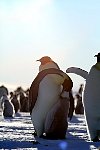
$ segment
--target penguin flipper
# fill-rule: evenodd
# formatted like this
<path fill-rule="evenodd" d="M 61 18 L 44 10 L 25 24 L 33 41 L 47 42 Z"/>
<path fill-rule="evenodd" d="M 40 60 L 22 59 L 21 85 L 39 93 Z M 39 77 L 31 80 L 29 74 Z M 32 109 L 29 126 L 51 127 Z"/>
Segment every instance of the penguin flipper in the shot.
<path fill-rule="evenodd" d="M 88 73 L 88 72 L 80 68 L 74 67 L 69 67 L 66 71 L 66 73 L 74 73 L 78 75 L 79 75 L 85 79 L 87 79 Z"/>
<path fill-rule="evenodd" d="M 70 102 L 70 106 L 68 116 L 70 119 L 71 120 L 73 116 L 74 110 L 74 99 L 72 93 L 73 92 L 69 92 Z"/>

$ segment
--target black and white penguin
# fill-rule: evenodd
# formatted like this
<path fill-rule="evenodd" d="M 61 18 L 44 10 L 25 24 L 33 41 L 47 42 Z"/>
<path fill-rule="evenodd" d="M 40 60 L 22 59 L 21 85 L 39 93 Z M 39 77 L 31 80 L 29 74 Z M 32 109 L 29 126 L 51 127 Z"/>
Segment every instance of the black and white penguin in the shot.
<path fill-rule="evenodd" d="M 10 100 L 14 107 L 15 113 L 17 113 L 18 112 L 20 108 L 20 104 L 18 100 L 17 95 L 12 92 L 10 92 L 10 96 L 11 94 Z"/>
<path fill-rule="evenodd" d="M 91 67 L 90 71 L 86 80 L 86 83 L 83 97 L 85 110 L 86 119 L 88 128 L 88 133 L 91 140 L 95 142 L 100 141 L 99 139 L 100 137 L 100 53 L 97 54 L 99 55 L 95 55 L 97 58 L 97 63 Z"/>
<path fill-rule="evenodd" d="M 70 91 L 73 85 L 72 81 L 68 75 L 59 69 L 58 65 L 49 57 L 47 56 L 45 56 L 38 60 L 39 62 L 40 60 L 41 64 L 39 67 L 39 72 L 37 76 L 32 83 L 30 88 L 29 95 L 30 110 L 31 114 L 32 122 L 36 131 L 38 137 L 41 137 L 45 131 L 44 126 L 45 126 L 45 122 L 47 114 L 51 109 L 57 102 L 58 101 L 62 90 L 62 86 L 64 83 L 64 81 L 66 81 L 68 86 L 66 87 L 69 89 L 65 89 L 69 91 Z"/>
<path fill-rule="evenodd" d="M 14 117 L 15 113 L 14 106 L 13 105 L 6 94 L 3 94 L 2 98 L 1 96 L 1 101 L 3 102 L 1 102 L 3 114 L 4 117 Z"/>
<path fill-rule="evenodd" d="M 97 57 L 97 63 L 91 67 L 91 68 L 89 73 L 84 70 L 81 69 L 76 67 L 72 67 L 67 69 L 66 72 L 69 73 L 74 73 L 79 75 L 85 78 L 86 80 L 86 82 L 83 94 L 83 100 L 85 111 L 85 116 L 88 129 L 87 127 L 87 129 L 89 137 L 91 141 L 96 142 L 100 141 L 100 53 L 98 53 L 98 54 L 94 56 Z"/>
<path fill-rule="evenodd" d="M 1 86 L 0 87 L 0 109 L 2 107 L 1 104 L 1 98 L 4 94 L 8 95 L 8 89 L 3 85 Z"/>

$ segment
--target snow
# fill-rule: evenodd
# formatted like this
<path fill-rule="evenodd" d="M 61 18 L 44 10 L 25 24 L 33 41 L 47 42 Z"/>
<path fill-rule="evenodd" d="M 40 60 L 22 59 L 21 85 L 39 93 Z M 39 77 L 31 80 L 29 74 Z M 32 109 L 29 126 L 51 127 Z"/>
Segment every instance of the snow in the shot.
<path fill-rule="evenodd" d="M 34 129 L 33 125 L 31 121 L 31 118 L 29 113 L 19 113 L 13 118 L 3 118 L 1 115 L 1 111 L 0 113 L 0 149 L 11 149 L 16 150 L 14 149 L 23 150 L 100 150 L 100 142 L 93 142 L 89 141 L 87 133 L 85 120 L 84 115 L 74 115 L 71 121 L 68 121 L 68 130 L 66 134 L 66 139 L 64 140 L 48 140 L 40 138 L 34 137 L 33 135 Z"/>

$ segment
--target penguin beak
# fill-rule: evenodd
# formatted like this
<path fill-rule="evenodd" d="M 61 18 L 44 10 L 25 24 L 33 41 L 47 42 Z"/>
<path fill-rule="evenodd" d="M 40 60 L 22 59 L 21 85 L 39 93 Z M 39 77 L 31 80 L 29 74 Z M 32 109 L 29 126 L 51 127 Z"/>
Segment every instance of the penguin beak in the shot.
<path fill-rule="evenodd" d="M 37 60 L 35 61 L 41 61 L 39 60 L 41 59 Z"/>
<path fill-rule="evenodd" d="M 96 57 L 97 57 L 97 55 L 93 56 Z"/>

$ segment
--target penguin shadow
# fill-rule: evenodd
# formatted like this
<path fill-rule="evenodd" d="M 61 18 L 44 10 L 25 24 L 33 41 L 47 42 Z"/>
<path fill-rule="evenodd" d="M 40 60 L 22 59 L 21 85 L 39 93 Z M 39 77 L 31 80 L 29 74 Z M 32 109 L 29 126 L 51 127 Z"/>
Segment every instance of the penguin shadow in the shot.
<path fill-rule="evenodd" d="M 41 150 L 41 147 L 46 148 L 46 147 L 49 148 L 51 147 L 51 149 L 55 147 L 56 147 L 57 150 L 62 150 L 64 146 L 65 148 L 66 146 L 66 150 L 68 146 L 68 149 L 72 149 L 72 142 L 74 146 L 76 149 L 79 143 L 79 147 L 78 149 L 86 150 L 90 150 L 90 149 L 94 148 L 99 150 L 100 148 L 100 144 L 99 142 L 95 142 L 89 141 L 87 132 L 86 127 L 85 121 L 84 120 L 84 116 L 82 115 L 74 115 L 71 121 L 69 121 L 69 125 L 66 133 L 66 138 L 61 140 L 57 139 L 59 140 L 52 140 L 48 139 L 38 138 L 34 136 L 35 138 L 36 139 L 32 142 L 33 144 L 34 149 L 36 147 L 39 149 L 37 150 Z"/>
<path fill-rule="evenodd" d="M 68 121 L 71 123 L 77 123 L 75 124 L 79 123 L 83 123 L 84 118 L 85 118 L 84 114 L 74 114 L 71 120 Z"/>
<path fill-rule="evenodd" d="M 87 139 L 88 137 L 86 127 L 86 125 L 84 119 L 84 115 L 74 115 L 71 121 L 70 119 L 68 122 L 67 137 L 68 140 L 72 139 L 70 140 L 76 140 L 74 139 L 78 140 L 82 140 L 85 141 L 89 139 Z"/>
<path fill-rule="evenodd" d="M 7 140 L 2 140 L 4 141 L 0 141 L 0 149 L 8 149 L 6 150 L 10 149 L 9 150 L 15 149 L 13 150 L 20 149 L 28 149 L 26 150 L 30 149 L 34 149 L 33 148 L 32 142 L 31 144 L 29 141 L 23 141 L 19 142 L 21 141 Z"/>
<path fill-rule="evenodd" d="M 12 121 L 18 121 L 23 123 L 30 124 L 32 123 L 31 118 L 31 116 L 27 113 L 25 113 L 17 112 L 13 118 L 12 117 Z M 10 120 L 11 122 L 11 119 Z"/>
<path fill-rule="evenodd" d="M 2 115 L 2 119 L 4 119 L 6 121 L 13 122 L 14 121 L 21 120 L 22 119 L 20 114 L 16 113 L 14 116 L 8 117 L 7 115 L 7 117 Z"/>
<path fill-rule="evenodd" d="M 21 117 L 21 115 L 18 111 L 16 114 L 15 112 L 15 117 Z"/>
<path fill-rule="evenodd" d="M 9 122 L 13 121 L 14 117 L 12 116 L 10 117 L 4 117 L 3 116 L 4 120 L 9 121 L 11 121 Z"/>
<path fill-rule="evenodd" d="M 68 122 L 68 127 L 67 134 L 66 132 L 67 137 L 66 139 L 70 146 L 70 141 L 71 141 L 75 142 L 76 140 L 76 147 L 79 142 L 83 144 L 86 148 L 87 149 L 91 150 L 90 149 L 90 148 L 92 149 L 91 145 L 95 148 L 97 148 L 99 150 L 98 147 L 100 148 L 100 142 L 94 142 L 90 141 L 87 131 L 87 128 L 86 123 L 84 117 L 86 116 L 82 115 L 74 115 L 71 121 Z"/>

